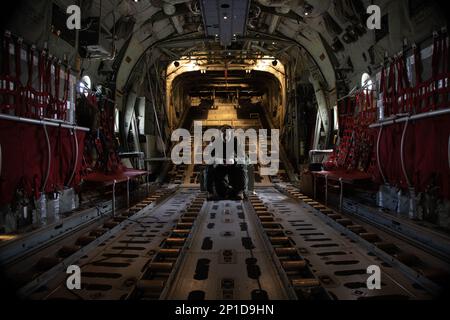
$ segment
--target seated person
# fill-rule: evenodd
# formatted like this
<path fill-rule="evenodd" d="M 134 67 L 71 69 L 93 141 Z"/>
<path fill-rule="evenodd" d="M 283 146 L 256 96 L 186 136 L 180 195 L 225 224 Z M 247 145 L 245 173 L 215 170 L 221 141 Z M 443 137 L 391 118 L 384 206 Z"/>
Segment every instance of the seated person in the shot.
<path fill-rule="evenodd" d="M 238 144 L 238 139 L 236 138 L 232 139 L 231 135 L 227 133 L 227 130 L 232 129 L 230 126 L 225 126 L 221 128 L 224 154 L 223 159 L 223 163 L 218 163 L 207 166 L 206 173 L 206 188 L 209 194 L 209 199 L 214 197 L 222 199 L 243 199 L 245 195 L 244 193 L 247 187 L 247 177 L 246 166 L 243 164 L 238 164 L 236 159 Z M 230 160 L 231 164 L 227 164 L 226 157 L 226 145 L 234 143 L 234 150 L 235 158 Z"/>

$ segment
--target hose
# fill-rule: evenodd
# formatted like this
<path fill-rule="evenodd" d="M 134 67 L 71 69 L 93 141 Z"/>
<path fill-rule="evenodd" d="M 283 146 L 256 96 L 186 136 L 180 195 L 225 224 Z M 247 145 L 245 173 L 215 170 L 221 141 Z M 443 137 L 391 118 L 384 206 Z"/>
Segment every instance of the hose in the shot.
<path fill-rule="evenodd" d="M 75 131 L 75 128 L 73 131 L 75 143 L 75 161 L 73 170 L 68 182 L 67 185 L 68 186 L 70 187 L 75 175 L 78 163 L 79 147 L 79 146 L 76 129 Z"/>
<path fill-rule="evenodd" d="M 44 194 L 47 185 L 50 174 L 51 164 L 51 159 L 52 155 L 51 150 L 51 146 L 47 128 L 46 124 L 43 124 L 43 126 L 45 134 L 48 150 L 48 162 L 46 176 L 43 184 L 42 191 Z"/>
<path fill-rule="evenodd" d="M 400 149 L 401 155 L 401 162 L 402 170 L 409 188 L 413 187 L 412 186 L 412 184 L 408 175 L 405 164 L 404 157 L 404 146 L 406 135 L 407 130 L 409 123 L 409 117 L 408 117 L 405 123 L 405 124 L 402 135 L 401 142 L 401 151 Z"/>
<path fill-rule="evenodd" d="M 380 144 L 383 128 L 383 126 L 381 126 L 378 134 L 376 151 L 377 155 L 377 162 L 379 171 L 383 179 L 385 185 L 386 183 L 387 185 L 387 180 L 385 176 L 381 165 L 380 154 Z"/>

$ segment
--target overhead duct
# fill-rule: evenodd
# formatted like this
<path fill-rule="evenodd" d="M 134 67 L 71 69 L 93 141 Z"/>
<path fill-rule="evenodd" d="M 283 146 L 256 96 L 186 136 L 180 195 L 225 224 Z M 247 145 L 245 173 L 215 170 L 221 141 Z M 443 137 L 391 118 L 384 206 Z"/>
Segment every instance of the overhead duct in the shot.
<path fill-rule="evenodd" d="M 268 32 L 270 33 L 268 34 L 273 34 L 275 31 L 281 18 L 280 16 L 274 15 L 272 18 L 272 20 L 270 24 Z"/>
<path fill-rule="evenodd" d="M 174 16 L 170 18 L 178 34 L 183 34 L 183 32 L 184 30 L 179 18 L 180 17 Z"/>
<path fill-rule="evenodd" d="M 246 32 L 246 22 L 248 17 L 250 0 L 202 0 L 201 3 L 203 20 L 206 30 L 206 35 L 210 37 L 218 37 L 222 46 L 230 46 L 234 38 L 244 36 Z"/>

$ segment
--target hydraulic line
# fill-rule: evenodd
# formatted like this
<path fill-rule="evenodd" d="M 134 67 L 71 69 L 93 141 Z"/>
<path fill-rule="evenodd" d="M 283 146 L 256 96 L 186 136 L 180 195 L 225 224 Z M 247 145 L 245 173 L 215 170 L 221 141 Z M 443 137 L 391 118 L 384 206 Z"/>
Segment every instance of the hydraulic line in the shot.
<path fill-rule="evenodd" d="M 383 128 L 383 126 L 381 126 L 378 134 L 376 151 L 377 155 L 377 162 L 379 171 L 383 179 L 383 181 L 386 185 L 387 184 L 387 180 L 385 176 L 381 165 L 380 156 L 380 142 L 382 134 Z"/>
<path fill-rule="evenodd" d="M 46 176 L 42 187 L 42 192 L 45 193 L 45 191 L 48 181 L 50 175 L 51 163 L 52 152 L 51 151 L 51 146 L 47 128 L 46 124 L 43 125 L 48 149 L 48 160 Z"/>
<path fill-rule="evenodd" d="M 406 180 L 408 187 L 411 188 L 413 187 L 410 179 L 407 172 L 405 163 L 404 146 L 406 138 L 406 135 L 409 123 L 409 118 L 408 118 L 405 123 L 405 124 L 402 135 L 401 142 L 401 155 L 400 153 L 401 158 L 401 162 L 402 170 Z"/>
<path fill-rule="evenodd" d="M 79 147 L 78 139 L 76 130 L 73 129 L 73 132 L 75 144 L 75 160 L 73 170 L 69 180 L 67 184 L 67 186 L 70 186 L 72 182 L 75 175 L 78 163 Z"/>

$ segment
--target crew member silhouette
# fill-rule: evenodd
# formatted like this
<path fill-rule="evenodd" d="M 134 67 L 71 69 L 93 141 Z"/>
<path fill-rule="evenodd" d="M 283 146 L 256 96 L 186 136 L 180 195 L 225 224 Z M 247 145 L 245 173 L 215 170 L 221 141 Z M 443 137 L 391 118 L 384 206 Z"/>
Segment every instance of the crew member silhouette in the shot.
<path fill-rule="evenodd" d="M 221 138 L 223 145 L 223 159 L 217 159 L 216 163 L 207 167 L 207 190 L 209 194 L 209 198 L 228 199 L 243 199 L 245 193 L 247 181 L 245 166 L 245 164 L 238 163 L 238 148 L 243 147 L 237 138 L 232 135 L 232 126 L 224 126 L 220 129 L 221 133 Z M 227 147 L 229 151 L 234 149 L 234 156 L 230 159 L 227 158 Z M 212 156 L 215 157 L 214 151 Z"/>

